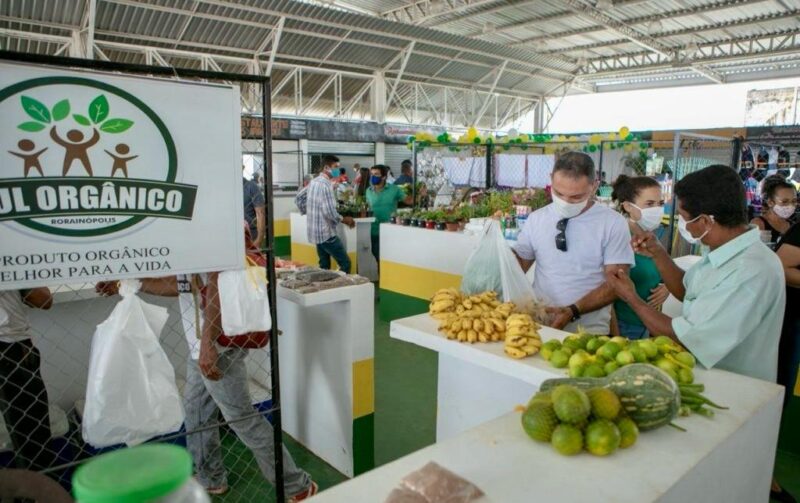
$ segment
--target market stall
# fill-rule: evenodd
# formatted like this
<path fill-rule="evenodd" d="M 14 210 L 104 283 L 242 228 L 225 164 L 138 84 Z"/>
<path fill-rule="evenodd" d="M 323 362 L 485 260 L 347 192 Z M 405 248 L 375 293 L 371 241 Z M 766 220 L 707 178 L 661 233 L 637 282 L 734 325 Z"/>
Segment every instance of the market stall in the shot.
<path fill-rule="evenodd" d="M 433 461 L 473 483 L 486 494 L 475 503 L 556 500 L 564 502 L 611 501 L 622 503 L 684 503 L 690 501 L 768 503 L 783 390 L 777 385 L 726 372 L 713 370 L 702 375 L 710 394 L 731 407 L 711 420 L 697 415 L 680 420 L 685 432 L 666 427 L 642 434 L 636 445 L 605 458 L 582 454 L 570 457 L 561 456 L 548 445 L 531 441 L 520 426 L 520 413 L 507 411 L 504 415 L 328 490 L 312 500 L 321 503 L 351 502 L 355 493 L 359 501 L 382 502 L 405 476 Z"/>
<path fill-rule="evenodd" d="M 340 223 L 339 234 L 344 237 L 345 247 L 352 263 L 352 273 L 357 273 L 368 278 L 373 281 L 377 279 L 377 270 L 375 260 L 371 253 L 370 227 L 375 218 L 371 217 L 355 218 L 356 226 L 352 229 Z M 317 265 L 319 261 L 315 246 L 308 241 L 306 228 L 306 216 L 292 211 L 290 218 L 291 256 L 293 261 L 311 265 Z M 333 267 L 337 267 L 334 260 L 332 260 Z"/>

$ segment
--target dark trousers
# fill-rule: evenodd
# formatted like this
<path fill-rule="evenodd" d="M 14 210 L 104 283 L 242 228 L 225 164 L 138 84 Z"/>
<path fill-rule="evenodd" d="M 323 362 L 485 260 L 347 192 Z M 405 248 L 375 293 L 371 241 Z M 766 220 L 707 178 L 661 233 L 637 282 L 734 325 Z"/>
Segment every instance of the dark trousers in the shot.
<path fill-rule="evenodd" d="M 331 257 L 337 261 L 341 270 L 348 274 L 351 272 L 351 262 L 346 250 L 341 240 L 336 235 L 328 240 L 322 243 L 316 245 L 317 253 L 319 257 L 319 268 L 328 270 L 331 269 Z"/>
<path fill-rule="evenodd" d="M 16 453 L 18 466 L 25 469 L 40 470 L 53 466 L 56 457 L 50 445 L 51 436 L 47 392 L 40 371 L 40 353 L 29 340 L 12 343 L 0 343 L 0 404 L 8 431 Z"/>
<path fill-rule="evenodd" d="M 785 386 L 784 405 L 788 404 L 788 402 L 793 393 L 794 386 L 797 379 L 798 365 L 800 362 L 800 317 L 793 315 L 787 305 L 786 319 L 784 320 L 782 333 L 779 346 L 778 370 L 777 383 L 781 385 Z"/>

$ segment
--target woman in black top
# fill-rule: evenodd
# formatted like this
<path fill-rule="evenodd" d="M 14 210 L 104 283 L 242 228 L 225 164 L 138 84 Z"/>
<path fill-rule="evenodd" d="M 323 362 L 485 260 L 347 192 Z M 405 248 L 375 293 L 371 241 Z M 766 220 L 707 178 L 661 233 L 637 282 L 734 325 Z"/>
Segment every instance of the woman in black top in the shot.
<path fill-rule="evenodd" d="M 771 232 L 771 243 L 777 242 L 782 235 L 786 233 L 794 222 L 797 204 L 797 192 L 794 186 L 779 175 L 773 175 L 766 178 L 763 185 L 762 194 L 764 209 L 761 215 L 752 219 L 750 223 L 756 225 L 759 229 Z"/>

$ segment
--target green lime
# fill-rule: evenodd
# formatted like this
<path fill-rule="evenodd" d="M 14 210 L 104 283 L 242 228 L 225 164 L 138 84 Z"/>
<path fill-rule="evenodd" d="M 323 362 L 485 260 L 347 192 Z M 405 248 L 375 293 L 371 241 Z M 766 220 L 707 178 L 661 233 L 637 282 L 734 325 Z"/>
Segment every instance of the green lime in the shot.
<path fill-rule="evenodd" d="M 521 418 L 523 429 L 532 439 L 542 442 L 549 442 L 555 429 L 559 423 L 552 406 L 544 402 L 536 402 L 526 408 Z"/>
<path fill-rule="evenodd" d="M 638 427 L 632 419 L 628 418 L 623 418 L 617 421 L 617 426 L 620 432 L 621 439 L 620 444 L 620 448 L 626 448 L 632 446 L 637 441 L 639 433 Z"/>
<path fill-rule="evenodd" d="M 596 363 L 593 363 L 586 366 L 583 372 L 583 377 L 599 378 L 607 376 L 602 366 Z"/>
<path fill-rule="evenodd" d="M 583 436 L 580 430 L 572 425 L 562 424 L 555 428 L 552 434 L 551 441 L 552 446 L 562 455 L 574 455 L 580 453 L 583 448 Z"/>
<path fill-rule="evenodd" d="M 685 351 L 678 353 L 674 356 L 677 361 L 689 367 L 694 368 L 696 364 L 696 360 L 694 356 L 688 352 Z"/>
<path fill-rule="evenodd" d="M 604 367 L 604 370 L 607 375 L 609 375 L 616 371 L 619 367 L 619 365 L 614 361 L 610 361 L 612 362 L 607 362 Z"/>
<path fill-rule="evenodd" d="M 605 388 L 594 388 L 586 392 L 592 405 L 592 412 L 597 418 L 608 419 L 612 420 L 617 418 L 621 410 L 621 403 L 618 397 L 612 390 Z"/>
<path fill-rule="evenodd" d="M 586 429 L 585 438 L 586 449 L 592 454 L 598 456 L 605 456 L 611 454 L 619 448 L 621 441 L 621 435 L 617 426 L 612 422 L 606 419 L 598 419 L 589 424 Z"/>
<path fill-rule="evenodd" d="M 621 366 L 629 365 L 635 363 L 635 357 L 629 350 L 624 350 L 619 352 L 616 356 L 616 362 Z"/>
<path fill-rule="evenodd" d="M 561 349 L 554 351 L 551 356 L 549 361 L 552 366 L 556 368 L 563 368 L 567 366 L 569 360 L 569 356 Z"/>

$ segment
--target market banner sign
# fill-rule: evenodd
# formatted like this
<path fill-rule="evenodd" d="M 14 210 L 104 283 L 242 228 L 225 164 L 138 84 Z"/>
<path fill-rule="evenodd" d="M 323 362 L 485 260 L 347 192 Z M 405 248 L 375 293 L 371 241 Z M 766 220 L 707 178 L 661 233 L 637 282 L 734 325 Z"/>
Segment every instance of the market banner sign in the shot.
<path fill-rule="evenodd" d="M 43 66 L 0 63 L 0 284 L 0 290 L 114 279 L 157 276 L 243 267 L 244 254 L 239 92 L 237 86 L 190 83 L 89 72 L 66 71 Z"/>

